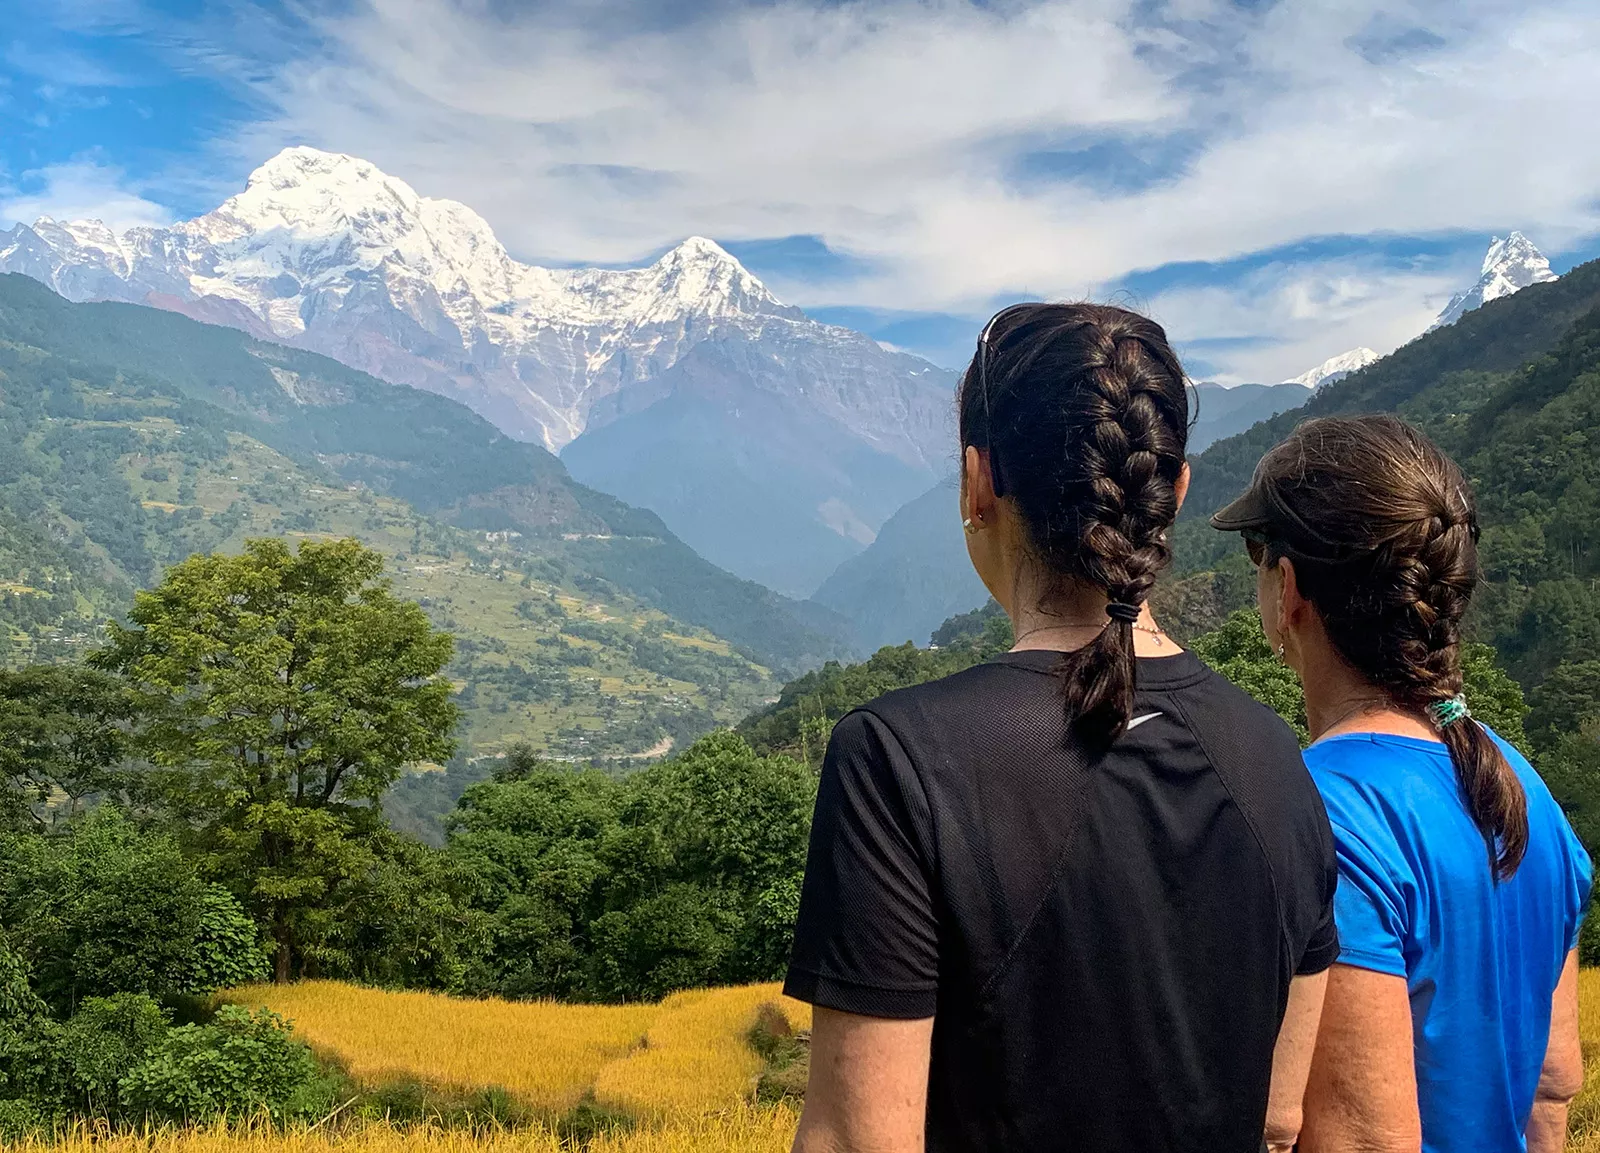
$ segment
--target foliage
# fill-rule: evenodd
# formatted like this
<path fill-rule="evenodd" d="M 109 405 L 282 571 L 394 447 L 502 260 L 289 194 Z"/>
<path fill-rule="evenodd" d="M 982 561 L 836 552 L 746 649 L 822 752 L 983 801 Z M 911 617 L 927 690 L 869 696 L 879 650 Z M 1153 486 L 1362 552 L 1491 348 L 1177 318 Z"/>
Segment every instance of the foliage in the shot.
<path fill-rule="evenodd" d="M 435 631 L 418 605 L 396 599 L 381 580 L 382 558 L 353 540 L 303 543 L 296 555 L 278 540 L 254 540 L 241 556 L 198 555 L 171 568 L 158 588 L 137 595 L 128 627 L 112 626 L 110 644 L 96 662 L 125 676 L 139 693 L 146 719 L 139 735 L 140 749 L 160 770 L 168 805 L 197 827 L 218 868 L 275 943 L 277 978 L 288 979 L 330 937 L 335 893 L 371 864 L 361 837 L 377 825 L 376 803 L 407 762 L 448 758 L 457 714 L 449 683 L 438 676 L 451 652 L 451 637 Z"/>
<path fill-rule="evenodd" d="M 321 1073 L 309 1049 L 292 1036 L 287 1021 L 268 1010 L 249 1011 L 236 1006 L 222 1006 L 209 1025 L 185 1025 L 171 1029 L 150 1050 L 145 1060 L 119 1080 L 119 1088 L 125 1110 L 152 1120 L 192 1124 L 228 1117 L 247 1118 L 264 1112 L 277 1122 L 325 1114 L 334 1104 L 331 1083 Z"/>
<path fill-rule="evenodd" d="M 703 739 L 681 754 L 621 780 L 541 763 L 523 751 L 509 758 L 493 780 L 469 788 L 452 823 L 448 853 L 480 883 L 473 902 L 490 917 L 492 943 L 467 980 L 469 990 L 515 996 L 569 996 L 608 999 L 652 997 L 678 988 L 774 977 L 786 960 L 816 783 L 804 766 L 785 757 L 759 755 L 738 736 L 724 731 Z"/>
<path fill-rule="evenodd" d="M 1303 694 L 1297 676 L 1277 658 L 1264 633 L 1259 616 L 1254 609 L 1241 609 L 1230 615 L 1220 630 L 1195 640 L 1193 650 L 1197 656 L 1226 678 L 1283 717 L 1297 733 L 1303 746 L 1309 741 Z"/>
<path fill-rule="evenodd" d="M 1303 745 L 1309 741 L 1303 693 L 1297 675 L 1277 658 L 1264 635 L 1258 614 L 1251 608 L 1233 612 L 1221 629 L 1195 640 L 1193 652 L 1218 672 L 1280 715 L 1295 729 Z M 1473 643 L 1463 646 L 1462 663 L 1465 692 L 1474 716 L 1515 746 L 1528 749 L 1522 721 L 1526 710 L 1520 686 L 1498 665 L 1494 651 L 1487 645 Z"/>
<path fill-rule="evenodd" d="M 172 836 L 143 833 L 116 809 L 104 806 L 56 835 L 16 834 L 0 837 L 0 924 L 36 976 L 36 989 L 55 1012 L 68 1012 L 84 998 L 128 992 L 155 995 L 208 993 L 221 985 L 261 976 L 263 960 L 254 928 L 232 897 L 220 887 L 204 882 Z"/>
<path fill-rule="evenodd" d="M 72 817 L 88 796 L 116 791 L 125 782 L 120 771 L 128 747 L 128 725 L 135 713 L 132 696 L 118 679 L 82 666 L 40 666 L 13 671 L 0 670 L 0 775 L 6 791 L 0 797 L 0 827 L 21 828 L 45 821 L 47 804 L 50 818 Z"/>
<path fill-rule="evenodd" d="M 832 661 L 784 686 L 777 703 L 741 722 L 737 731 L 755 748 L 796 757 L 813 768 L 820 766 L 833 725 L 851 710 L 883 693 L 951 675 L 982 661 L 992 653 L 1009 647 L 1009 621 L 990 615 L 979 624 L 974 617 L 975 632 L 945 632 L 965 625 L 943 625 L 935 637 L 946 636 L 947 647 L 920 649 L 910 643 L 881 649 L 864 663 L 845 665 Z M 951 641 L 959 635 L 965 643 Z"/>

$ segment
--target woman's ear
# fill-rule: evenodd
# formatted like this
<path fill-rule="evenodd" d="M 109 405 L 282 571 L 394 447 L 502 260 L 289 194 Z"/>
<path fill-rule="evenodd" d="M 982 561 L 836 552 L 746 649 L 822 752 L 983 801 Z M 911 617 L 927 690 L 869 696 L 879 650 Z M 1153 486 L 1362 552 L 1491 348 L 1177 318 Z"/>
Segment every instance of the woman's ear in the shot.
<path fill-rule="evenodd" d="M 1281 576 L 1278 591 L 1280 628 L 1288 631 L 1303 625 L 1306 614 L 1311 610 L 1310 602 L 1305 598 L 1298 586 L 1297 574 L 1291 559 L 1285 556 L 1278 559 L 1277 567 Z"/>
<path fill-rule="evenodd" d="M 971 445 L 964 448 L 962 476 L 962 517 L 973 525 L 981 525 L 992 517 L 995 501 L 992 479 L 986 454 Z"/>
<path fill-rule="evenodd" d="M 1191 470 L 1187 460 L 1183 465 L 1174 484 L 1175 506 L 1175 512 L 1181 511 L 1189 490 L 1191 479 Z"/>

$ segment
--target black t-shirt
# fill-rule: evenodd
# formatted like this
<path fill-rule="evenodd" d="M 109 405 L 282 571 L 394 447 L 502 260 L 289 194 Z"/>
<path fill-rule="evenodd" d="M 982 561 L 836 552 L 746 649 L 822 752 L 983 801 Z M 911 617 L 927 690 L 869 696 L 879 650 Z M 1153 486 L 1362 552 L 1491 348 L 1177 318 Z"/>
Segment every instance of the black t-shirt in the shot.
<path fill-rule="evenodd" d="M 881 1018 L 934 1018 L 927 1121 L 929 1150 L 1119 1150 L 1251 1153 L 1261 1149 L 1272 1058 L 1292 976 L 1327 969 L 1339 952 L 1331 908 L 1337 872 L 1329 823 L 1289 727 L 1189 654 L 1139 660 L 1137 705 L 1128 730 L 1105 755 L 1090 756 L 1068 726 L 1053 652 L 1024 650 L 939 681 L 888 694 L 845 717 L 835 729 L 822 774 L 787 993 L 820 1006 Z"/>

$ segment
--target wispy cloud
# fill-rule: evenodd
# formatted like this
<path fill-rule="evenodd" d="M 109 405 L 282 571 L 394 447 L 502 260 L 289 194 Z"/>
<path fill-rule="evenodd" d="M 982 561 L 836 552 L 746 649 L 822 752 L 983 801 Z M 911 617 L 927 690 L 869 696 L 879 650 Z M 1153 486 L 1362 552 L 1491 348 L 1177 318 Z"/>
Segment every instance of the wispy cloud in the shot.
<path fill-rule="evenodd" d="M 98 219 L 118 230 L 143 225 L 164 225 L 173 220 L 171 211 L 130 187 L 122 170 L 86 158 L 21 173 L 15 183 L 0 180 L 0 228 L 19 222 L 29 223 L 44 215 L 60 220 Z"/>
<path fill-rule="evenodd" d="M 975 316 L 1004 295 L 1100 296 L 1134 282 L 1180 336 L 1212 351 L 1223 374 L 1274 380 L 1357 343 L 1382 348 L 1414 333 L 1477 255 L 1421 266 L 1330 247 L 1263 266 L 1239 266 L 1238 258 L 1319 237 L 1460 237 L 1519 227 L 1556 251 L 1600 232 L 1600 151 L 1579 146 L 1600 117 L 1600 10 L 1589 0 L 1302 0 L 1267 5 L 1226 0 L 701 0 L 537 0 L 348 0 L 335 8 L 301 0 L 217 2 L 179 23 L 145 11 L 146 31 L 188 69 L 212 75 L 258 113 L 211 143 L 222 168 L 239 173 L 291 142 L 363 155 L 430 194 L 470 202 L 523 258 L 608 264 L 640 258 L 694 232 L 740 242 L 806 237 L 833 260 L 799 253 L 781 287 L 796 303 Z M 1216 271 L 1213 281 L 1164 285 L 1140 271 L 1196 263 Z M 139 0 L 81 0 L 97 18 L 126 21 Z"/>

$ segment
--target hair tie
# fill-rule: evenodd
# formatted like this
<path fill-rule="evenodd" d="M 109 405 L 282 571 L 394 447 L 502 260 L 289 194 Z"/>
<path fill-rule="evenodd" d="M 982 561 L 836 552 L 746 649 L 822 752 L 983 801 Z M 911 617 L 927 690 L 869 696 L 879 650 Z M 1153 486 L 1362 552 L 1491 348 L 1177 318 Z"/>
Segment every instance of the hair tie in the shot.
<path fill-rule="evenodd" d="M 1452 697 L 1429 704 L 1426 709 L 1435 727 L 1443 730 L 1464 719 L 1470 718 L 1472 714 L 1466 703 L 1464 693 L 1459 692 Z"/>
<path fill-rule="evenodd" d="M 1111 602 L 1106 605 L 1105 613 L 1110 618 L 1131 624 L 1137 622 L 1142 614 L 1142 607 L 1138 604 L 1123 602 Z"/>

